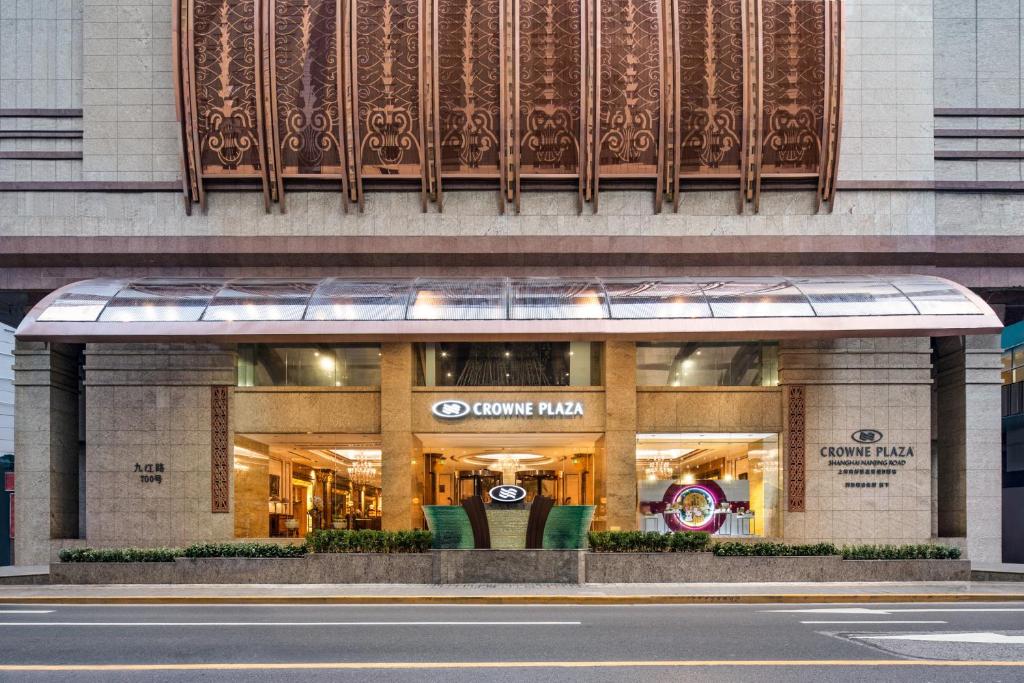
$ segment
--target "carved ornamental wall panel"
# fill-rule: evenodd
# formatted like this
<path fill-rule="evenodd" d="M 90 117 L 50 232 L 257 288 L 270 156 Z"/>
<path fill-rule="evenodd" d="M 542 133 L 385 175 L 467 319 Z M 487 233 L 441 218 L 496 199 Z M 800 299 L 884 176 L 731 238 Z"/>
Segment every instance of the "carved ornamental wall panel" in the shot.
<path fill-rule="evenodd" d="M 663 96 L 662 11 L 660 0 L 596 0 L 599 28 L 596 52 L 598 65 L 596 94 L 597 98 L 596 157 L 594 196 L 595 203 L 601 177 L 624 178 L 636 177 L 655 178 L 657 182 L 656 195 L 660 202 L 662 177 L 660 171 L 662 163 Z"/>
<path fill-rule="evenodd" d="M 601 187 L 651 187 L 657 211 L 665 198 L 678 206 L 689 184 L 735 186 L 756 212 L 764 183 L 816 188 L 819 202 L 831 202 L 835 192 L 841 121 L 842 0 L 174 0 L 175 93 L 181 128 L 185 204 L 204 203 L 208 182 L 262 188 L 268 209 L 273 200 L 283 202 L 288 184 L 333 186 L 361 205 L 364 185 L 418 188 L 425 210 L 432 199 L 442 208 L 442 187 L 494 187 L 518 208 L 524 186 L 576 187 L 580 204 L 597 201 Z"/>
<path fill-rule="evenodd" d="M 580 179 L 583 160 L 581 145 L 583 137 L 583 86 L 584 50 L 582 29 L 585 24 L 580 0 L 518 0 L 515 47 L 517 51 L 515 80 L 516 84 L 516 201 L 518 205 L 522 176 L 535 176 L 551 180 Z"/>
<path fill-rule="evenodd" d="M 267 28 L 268 61 L 268 127 L 272 141 L 268 162 L 276 196 L 284 202 L 284 178 L 329 178 L 339 180 L 345 189 L 345 135 L 343 121 L 341 69 L 343 41 L 339 40 L 342 12 L 341 0 L 269 0 Z"/>
<path fill-rule="evenodd" d="M 745 3 L 741 0 L 677 0 L 679 88 L 677 110 L 679 117 L 679 176 L 684 179 L 709 177 L 742 178 L 744 163 L 746 72 L 745 63 L 747 48 L 744 31 Z"/>
<path fill-rule="evenodd" d="M 502 25 L 502 3 L 497 0 L 437 0 L 438 41 L 437 45 L 439 114 L 438 120 L 442 177 L 471 177 L 498 178 L 501 171 L 501 102 L 503 97 L 501 80 L 502 48 L 500 37 Z"/>

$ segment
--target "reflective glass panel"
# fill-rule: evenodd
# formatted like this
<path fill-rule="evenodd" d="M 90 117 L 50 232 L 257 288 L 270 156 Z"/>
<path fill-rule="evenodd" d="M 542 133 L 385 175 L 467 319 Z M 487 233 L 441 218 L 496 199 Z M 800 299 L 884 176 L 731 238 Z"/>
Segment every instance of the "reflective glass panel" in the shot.
<path fill-rule="evenodd" d="M 344 321 L 348 320 L 355 321 L 399 320 L 404 318 L 411 285 L 411 281 L 361 280 L 350 280 L 332 279 L 326 281 L 317 288 L 311 299 L 305 315 L 305 320 Z"/>
<path fill-rule="evenodd" d="M 455 279 L 453 280 L 417 280 L 414 285 L 413 297 L 407 312 L 407 318 L 411 320 L 491 320 L 504 319 L 506 315 L 506 302 L 505 281 L 501 279 Z"/>
<path fill-rule="evenodd" d="M 776 386 L 778 382 L 777 361 L 777 345 L 773 343 L 751 342 L 715 343 L 707 342 L 658 342 L 637 344 L 637 386 Z"/>
<path fill-rule="evenodd" d="M 206 306 L 220 287 L 220 283 L 212 281 L 186 282 L 153 280 L 134 282 L 124 288 L 112 299 L 104 310 L 100 318 L 101 322 L 165 322 L 196 321 L 200 319 Z"/>
<path fill-rule="evenodd" d="M 518 320 L 557 319 L 604 319 L 608 317 L 603 287 L 595 280 L 577 280 L 537 278 L 515 280 L 511 281 L 510 303 L 511 319 Z"/>
<path fill-rule="evenodd" d="M 803 293 L 785 281 L 766 282 L 758 279 L 742 279 L 708 283 L 703 287 L 715 317 L 796 317 L 813 316 L 814 312 Z"/>
<path fill-rule="evenodd" d="M 372 344 L 331 345 L 327 344 L 295 345 L 244 344 L 239 346 L 238 361 L 238 386 L 378 386 L 380 382 L 380 345 Z"/>
<path fill-rule="evenodd" d="M 612 318 L 623 319 L 683 318 L 700 318 L 711 317 L 711 311 L 703 293 L 700 283 L 691 281 L 639 280 L 605 280 Z"/>
<path fill-rule="evenodd" d="M 60 294 L 36 319 L 40 321 L 63 322 L 92 322 L 96 321 L 107 302 L 119 291 L 125 283 L 121 281 L 87 281 L 74 285 L 73 290 Z"/>
<path fill-rule="evenodd" d="M 422 343 L 414 345 L 417 362 L 417 386 L 593 386 L 601 384 L 601 358 L 602 344 L 586 342 L 549 342 L 507 343 L 497 342 L 443 343 Z"/>
<path fill-rule="evenodd" d="M 893 284 L 909 297 L 922 315 L 968 315 L 981 313 L 974 303 L 954 287 L 940 280 L 928 278 L 908 278 L 893 280 Z"/>
<path fill-rule="evenodd" d="M 813 281 L 805 280 L 798 280 L 793 282 L 807 297 L 818 316 L 827 317 L 840 316 L 901 315 L 917 315 L 917 310 L 904 294 L 888 283 L 859 280 Z"/>
<path fill-rule="evenodd" d="M 317 281 L 246 281 L 238 280 L 229 282 L 216 295 L 203 316 L 203 320 L 222 321 L 293 321 L 302 319 L 311 294 L 317 285 Z"/>

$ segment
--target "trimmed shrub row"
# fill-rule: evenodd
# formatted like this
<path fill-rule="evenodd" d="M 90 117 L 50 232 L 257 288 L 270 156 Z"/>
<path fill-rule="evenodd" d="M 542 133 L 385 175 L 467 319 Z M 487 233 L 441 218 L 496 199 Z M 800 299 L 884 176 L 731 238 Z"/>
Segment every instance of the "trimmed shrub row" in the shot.
<path fill-rule="evenodd" d="M 187 546 L 180 555 L 187 558 L 293 558 L 302 557 L 307 554 L 306 546 L 293 544 L 287 545 L 282 545 L 267 543 L 206 543 Z"/>
<path fill-rule="evenodd" d="M 919 559 L 958 559 L 962 556 L 960 548 L 948 546 L 928 544 L 920 545 L 904 545 L 900 546 L 884 545 L 869 545 L 847 546 L 842 549 L 843 559 L 852 560 L 896 560 Z"/>
<path fill-rule="evenodd" d="M 841 552 L 835 545 L 828 543 L 793 545 L 771 542 L 742 543 L 738 542 L 722 542 L 714 544 L 712 549 L 715 555 L 720 557 L 739 556 L 822 556 L 837 555 Z"/>
<path fill-rule="evenodd" d="M 98 562 L 171 562 L 182 553 L 181 549 L 171 548 L 122 548 L 104 549 L 82 548 L 64 548 L 59 553 L 60 562 L 76 563 Z"/>
<path fill-rule="evenodd" d="M 588 533 L 590 549 L 595 552 L 622 553 L 665 552 L 694 552 L 709 551 L 720 557 L 741 556 L 745 557 L 756 556 L 768 557 L 787 556 L 840 556 L 848 560 L 960 559 L 961 550 L 955 547 L 931 544 L 895 546 L 891 545 L 860 545 L 839 547 L 832 543 L 800 544 L 794 545 L 775 542 L 761 542 L 747 543 L 732 541 L 711 542 L 709 534 L 702 532 L 683 532 L 669 533 L 630 531 L 606 531 Z"/>
<path fill-rule="evenodd" d="M 699 552 L 707 549 L 710 537 L 707 532 L 680 532 L 664 534 L 657 532 L 624 531 L 589 532 L 588 539 L 590 549 L 595 552 L 625 553 L 634 552 Z"/>
<path fill-rule="evenodd" d="M 115 548 L 111 549 L 71 548 L 62 549 L 59 554 L 60 562 L 172 562 L 176 557 L 195 558 L 300 558 L 311 552 L 324 553 L 423 553 L 431 549 L 431 535 L 429 531 L 415 530 L 391 532 L 371 530 L 322 530 L 309 533 L 305 543 L 284 545 L 254 542 L 242 543 L 210 543 L 194 544 L 184 548 Z"/>
<path fill-rule="evenodd" d="M 431 532 L 422 530 L 388 531 L 362 530 L 315 530 L 306 535 L 306 543 L 309 550 L 315 553 L 423 553 L 431 550 L 432 538 Z"/>

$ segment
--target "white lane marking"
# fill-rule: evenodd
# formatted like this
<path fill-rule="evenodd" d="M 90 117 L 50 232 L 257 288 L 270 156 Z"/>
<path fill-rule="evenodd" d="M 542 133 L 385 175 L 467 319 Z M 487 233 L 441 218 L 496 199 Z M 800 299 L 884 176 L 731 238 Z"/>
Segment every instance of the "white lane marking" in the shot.
<path fill-rule="evenodd" d="M 951 613 L 962 612 L 966 613 L 977 612 L 1024 612 L 1024 608 L 883 608 L 867 608 L 856 607 L 852 608 L 828 608 L 804 609 L 760 610 L 766 613 L 791 613 L 814 614 L 870 614 L 883 615 L 903 613 L 925 613 L 940 612 Z"/>
<path fill-rule="evenodd" d="M 978 633 L 929 633 L 894 635 L 861 635 L 852 637 L 862 639 L 897 640 L 904 640 L 940 642 L 995 644 L 1011 644 L 1024 645 L 1024 635 L 1010 635 L 986 632 Z"/>
<path fill-rule="evenodd" d="M 195 621 L 193 622 L 0 622 L 0 627 L 9 626 L 48 626 L 52 627 L 71 626 L 112 626 L 116 627 L 133 626 L 164 626 L 168 627 L 183 626 L 197 626 L 240 627 L 251 626 L 259 627 L 316 626 L 539 626 L 547 625 L 568 626 L 581 625 L 581 621 L 375 621 L 328 622 L 324 621 L 292 622 L 219 622 Z"/>
<path fill-rule="evenodd" d="M 839 620 L 818 620 L 816 621 L 801 621 L 800 624 L 946 624 L 946 621 L 932 620 Z"/>
<path fill-rule="evenodd" d="M 8 610 L 0 610 L 0 614 L 46 614 L 54 612 L 56 610 Z"/>

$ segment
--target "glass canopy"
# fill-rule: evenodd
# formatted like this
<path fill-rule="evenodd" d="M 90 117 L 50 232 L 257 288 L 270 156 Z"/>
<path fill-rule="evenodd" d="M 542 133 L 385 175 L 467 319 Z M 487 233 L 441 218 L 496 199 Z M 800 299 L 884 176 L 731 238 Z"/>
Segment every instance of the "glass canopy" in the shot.
<path fill-rule="evenodd" d="M 989 306 L 964 286 L 937 277 L 903 274 L 898 276 L 768 277 L 633 277 L 439 278 L 211 279 L 142 278 L 133 280 L 90 280 L 68 285 L 41 301 L 18 330 L 22 338 L 104 338 L 158 336 L 214 335 L 229 338 L 234 331 L 248 336 L 281 335 L 411 334 L 425 331 L 431 334 L 581 334 L 652 335 L 684 332 L 841 331 L 917 331 L 922 334 L 1000 328 L 1001 324 Z"/>

